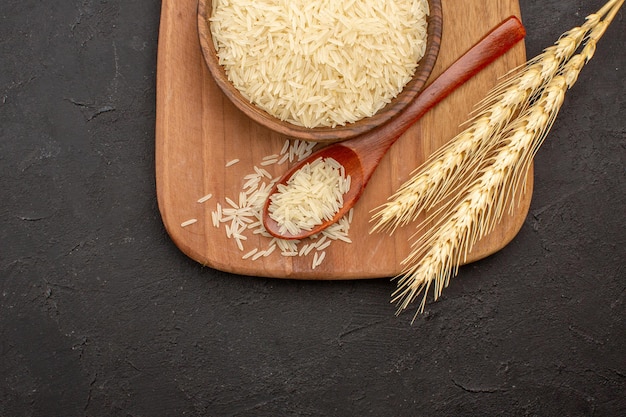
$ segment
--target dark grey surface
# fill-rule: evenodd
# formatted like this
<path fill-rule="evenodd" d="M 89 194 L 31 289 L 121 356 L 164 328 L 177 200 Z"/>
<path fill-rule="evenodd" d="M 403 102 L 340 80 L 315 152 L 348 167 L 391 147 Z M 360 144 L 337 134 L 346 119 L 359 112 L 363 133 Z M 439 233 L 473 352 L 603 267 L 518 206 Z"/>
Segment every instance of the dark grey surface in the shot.
<path fill-rule="evenodd" d="M 535 190 L 530 214 L 517 238 L 501 252 L 462 269 L 438 303 L 429 303 L 425 314 L 410 326 L 412 311 L 397 318 L 388 299 L 395 285 L 388 280 L 340 282 L 303 282 L 240 277 L 202 267 L 179 253 L 162 228 L 155 195 L 154 146 L 156 59 L 160 3 L 132 0 L 43 2 L 30 0 L 4 0 L 0 8 L 0 319 L 0 416 L 283 416 L 361 415 L 384 416 L 451 415 L 626 416 L 626 249 L 625 10 L 621 11 L 567 99 L 553 130 L 536 159 Z M 530 58 L 601 6 L 602 1 L 521 0 Z"/>

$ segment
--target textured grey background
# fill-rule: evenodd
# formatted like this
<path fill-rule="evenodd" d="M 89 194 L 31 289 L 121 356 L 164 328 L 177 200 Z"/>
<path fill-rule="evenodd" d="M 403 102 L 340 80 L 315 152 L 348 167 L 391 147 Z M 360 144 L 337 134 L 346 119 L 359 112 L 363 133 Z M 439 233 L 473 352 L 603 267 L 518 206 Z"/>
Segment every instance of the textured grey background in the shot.
<path fill-rule="evenodd" d="M 63 1 L 2 0 L 0 14 L 0 416 L 320 416 L 324 415 L 383 416 L 447 415 L 626 416 L 626 247 L 626 98 L 626 9 L 621 11 L 567 99 L 550 136 L 536 158 L 535 192 L 529 216 L 517 238 L 501 252 L 462 269 L 438 303 L 429 303 L 425 314 L 410 326 L 411 312 L 396 318 L 388 297 L 395 287 L 389 280 L 338 282 L 302 282 L 240 277 L 202 267 L 182 255 L 165 234 L 156 205 L 154 168 L 155 80 L 160 2 L 143 0 L 67 0 Z M 601 6 L 602 0 L 521 0 L 530 58 Z"/>

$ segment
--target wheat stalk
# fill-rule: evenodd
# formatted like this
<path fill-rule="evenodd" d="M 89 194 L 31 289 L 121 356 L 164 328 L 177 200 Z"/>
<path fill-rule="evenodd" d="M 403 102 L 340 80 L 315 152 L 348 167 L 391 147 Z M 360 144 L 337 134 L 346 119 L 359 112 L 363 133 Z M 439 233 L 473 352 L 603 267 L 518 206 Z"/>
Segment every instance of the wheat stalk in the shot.
<path fill-rule="evenodd" d="M 607 15 L 620 0 L 612 0 L 596 13 L 588 16 L 582 26 L 573 28 L 562 35 L 555 44 L 545 49 L 541 54 L 530 60 L 518 71 L 495 86 L 479 104 L 474 112 L 474 116 L 467 122 L 470 125 L 447 144 L 431 155 L 389 199 L 386 203 L 374 210 L 372 232 L 381 231 L 388 231 L 392 233 L 399 227 L 416 220 L 422 212 L 430 210 L 450 195 L 468 185 L 462 181 L 468 178 L 461 173 L 475 171 L 477 166 L 486 156 L 501 133 L 515 117 L 525 110 L 536 96 L 576 51 L 584 40 L 602 21 L 603 16 Z"/>
<path fill-rule="evenodd" d="M 539 64 L 543 60 L 560 62 L 550 71 L 542 74 L 541 86 L 531 93 L 523 90 L 522 95 L 529 95 L 525 102 L 518 104 L 517 113 L 500 122 L 486 137 L 478 134 L 460 134 L 434 159 L 430 160 L 426 168 L 442 167 L 452 149 L 463 149 L 457 142 L 465 140 L 478 143 L 461 156 L 457 165 L 447 173 L 443 182 L 445 189 L 432 191 L 411 186 L 402 187 L 394 201 L 402 201 L 402 206 L 428 203 L 428 210 L 438 205 L 442 207 L 431 213 L 418 227 L 419 240 L 412 245 L 412 251 L 402 263 L 405 267 L 398 280 L 398 287 L 391 299 L 399 304 L 398 313 L 402 311 L 422 293 L 423 297 L 415 316 L 423 311 L 430 287 L 434 285 L 434 299 L 438 299 L 452 276 L 458 272 L 458 266 L 464 262 L 468 253 L 479 239 L 492 231 L 507 209 L 512 210 L 519 194 L 523 191 L 528 169 L 535 155 L 551 128 L 563 103 L 567 89 L 574 85 L 582 68 L 593 56 L 597 44 L 625 0 L 611 0 L 597 13 L 589 16 L 585 25 L 565 33 L 553 48 L 549 48 L 537 58 L 533 59 L 521 74 L 503 83 L 482 104 L 491 109 L 521 86 L 519 78 L 529 76 L 528 68 Z M 392 229 L 409 221 L 406 212 L 398 217 L 397 205 L 387 203 L 376 217 L 380 229 L 389 224 Z M 584 45 L 580 52 L 560 59 L 554 55 L 565 50 L 557 46 L 562 43 L 570 45 Z M 408 182 L 425 187 L 425 179 Z M 423 208 L 410 208 L 411 217 Z M 429 223 L 435 223 L 426 232 L 420 235 Z M 450 190 L 460 191 L 456 197 L 452 197 Z M 474 120 L 474 125 L 481 120 L 481 116 Z M 424 171 L 419 171 L 415 176 L 420 177 Z M 564 42 L 570 36 L 575 37 Z"/>

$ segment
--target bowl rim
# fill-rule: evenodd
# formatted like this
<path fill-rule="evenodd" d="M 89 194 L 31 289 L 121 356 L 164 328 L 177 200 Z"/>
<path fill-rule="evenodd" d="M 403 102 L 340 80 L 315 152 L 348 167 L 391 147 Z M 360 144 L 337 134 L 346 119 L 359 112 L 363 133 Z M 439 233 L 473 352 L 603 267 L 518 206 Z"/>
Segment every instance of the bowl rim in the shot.
<path fill-rule="evenodd" d="M 275 117 L 246 99 L 228 79 L 223 66 L 219 64 L 208 21 L 208 14 L 212 6 L 212 0 L 199 0 L 197 11 L 198 34 L 202 53 L 205 63 L 213 79 L 219 88 L 236 107 L 254 121 L 276 132 L 294 139 L 298 139 L 315 142 L 334 142 L 343 141 L 365 133 L 387 122 L 403 111 L 410 102 L 422 91 L 434 68 L 440 49 L 443 26 L 443 16 L 441 0 L 427 0 L 429 5 L 429 15 L 427 19 L 427 40 L 425 54 L 420 61 L 413 78 L 405 86 L 401 92 L 384 107 L 372 116 L 364 118 L 354 122 L 334 127 L 316 127 L 310 128 L 293 124 Z"/>

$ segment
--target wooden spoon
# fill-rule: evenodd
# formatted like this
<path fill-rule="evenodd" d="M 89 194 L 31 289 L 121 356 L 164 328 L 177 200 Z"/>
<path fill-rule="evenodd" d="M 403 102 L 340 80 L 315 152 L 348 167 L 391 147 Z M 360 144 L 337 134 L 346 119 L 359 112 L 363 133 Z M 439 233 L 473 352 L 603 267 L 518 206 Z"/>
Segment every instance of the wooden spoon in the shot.
<path fill-rule="evenodd" d="M 356 138 L 330 145 L 314 153 L 294 166 L 274 185 L 264 206 L 262 217 L 265 228 L 273 236 L 284 239 L 302 239 L 317 233 L 339 220 L 343 216 L 356 204 L 381 159 L 400 136 L 427 112 L 457 88 L 511 48 L 526 35 L 525 29 L 518 18 L 511 16 L 498 25 L 448 68 L 408 105 L 402 113 L 387 123 Z M 320 158 L 332 158 L 344 166 L 346 174 L 351 176 L 351 188 L 344 196 L 344 204 L 333 218 L 308 230 L 304 230 L 296 234 L 281 234 L 279 225 L 269 214 L 269 208 L 271 195 L 277 192 L 278 184 L 285 183 L 304 165 Z"/>

